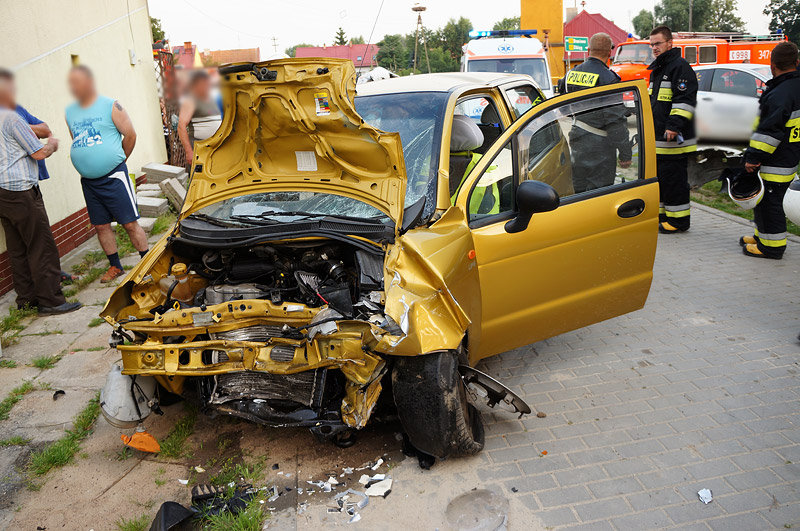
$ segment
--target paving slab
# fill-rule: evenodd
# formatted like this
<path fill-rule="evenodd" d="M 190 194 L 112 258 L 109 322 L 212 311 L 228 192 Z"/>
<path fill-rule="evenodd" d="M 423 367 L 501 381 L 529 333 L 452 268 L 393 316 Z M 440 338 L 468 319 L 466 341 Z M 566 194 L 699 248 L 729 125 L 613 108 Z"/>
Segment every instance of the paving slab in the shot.
<path fill-rule="evenodd" d="M 167 211 L 168 207 L 168 202 L 166 198 L 154 197 L 142 197 L 137 201 L 140 214 L 145 217 L 157 217 Z"/>
<path fill-rule="evenodd" d="M 141 227 L 146 233 L 150 233 L 155 223 L 157 218 L 153 217 L 140 217 L 138 222 Z"/>
<path fill-rule="evenodd" d="M 177 178 L 174 178 L 164 180 L 159 183 L 162 192 L 169 201 L 171 205 L 176 211 L 180 211 L 184 202 L 186 194 L 186 189 Z"/>
<path fill-rule="evenodd" d="M 93 389 L 79 388 L 67 388 L 64 394 L 54 401 L 53 396 L 57 388 L 51 389 L 34 391 L 28 394 L 19 402 L 12 409 L 8 420 L 0 422 L 0 432 L 16 435 L 29 439 L 34 443 L 55 440 L 64 435 L 64 431 L 72 426 L 73 418 L 86 407 L 88 403 L 95 395 L 97 391 Z"/>
<path fill-rule="evenodd" d="M 146 174 L 148 184 L 160 182 L 160 181 L 178 176 L 185 172 L 185 168 L 165 164 L 149 163 L 141 168 L 142 172 Z"/>
<path fill-rule="evenodd" d="M 44 371 L 36 381 L 46 383 L 55 389 L 98 389 L 103 387 L 110 365 L 120 356 L 115 350 L 108 349 L 101 351 L 78 351 L 66 353 L 54 368 Z"/>
<path fill-rule="evenodd" d="M 17 362 L 18 365 L 26 365 L 32 363 L 34 359 L 43 356 L 54 356 L 67 351 L 72 343 L 79 337 L 80 333 L 64 333 L 60 334 L 53 334 L 38 336 L 19 336 L 18 342 L 3 349 L 4 356 Z"/>

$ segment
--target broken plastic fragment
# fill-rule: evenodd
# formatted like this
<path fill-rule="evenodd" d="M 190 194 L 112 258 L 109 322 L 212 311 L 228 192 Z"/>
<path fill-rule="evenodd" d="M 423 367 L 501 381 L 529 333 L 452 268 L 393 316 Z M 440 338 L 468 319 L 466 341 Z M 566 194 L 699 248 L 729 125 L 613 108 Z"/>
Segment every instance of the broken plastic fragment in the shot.
<path fill-rule="evenodd" d="M 273 485 L 272 490 L 272 495 L 266 500 L 271 503 L 276 500 L 277 500 L 280 495 L 280 492 L 279 492 L 277 487 Z"/>
<path fill-rule="evenodd" d="M 341 498 L 348 499 L 350 494 L 352 494 L 361 498 L 358 502 L 354 502 L 357 508 L 361 509 L 367 506 L 369 501 L 367 496 L 363 493 L 352 489 L 347 489 L 347 490 L 338 494 L 334 498 L 335 501 Z"/>
<path fill-rule="evenodd" d="M 343 467 L 343 472 L 348 475 L 353 473 L 354 469 L 351 467 L 345 467 L 344 469 Z"/>
<path fill-rule="evenodd" d="M 711 502 L 713 498 L 712 497 L 712 493 L 710 489 L 701 489 L 698 493 L 699 499 L 705 504 L 707 504 Z"/>
<path fill-rule="evenodd" d="M 392 480 L 391 478 L 387 478 L 373 484 L 366 489 L 364 493 L 368 496 L 381 496 L 385 497 L 387 495 L 391 492 Z"/>
<path fill-rule="evenodd" d="M 187 485 L 188 483 L 188 479 L 178 479 L 178 482 L 183 485 Z"/>
<path fill-rule="evenodd" d="M 360 513 L 355 513 L 350 519 L 348 522 L 349 523 L 353 523 L 357 522 L 361 520 L 361 516 Z"/>
<path fill-rule="evenodd" d="M 205 469 L 199 466 L 195 466 L 194 469 L 197 473 L 204 473 L 205 471 Z"/>
<path fill-rule="evenodd" d="M 335 479 L 335 477 L 329 477 L 327 481 L 328 484 L 333 485 L 337 485 L 339 484 L 338 480 Z"/>
<path fill-rule="evenodd" d="M 374 471 L 378 469 L 383 463 L 384 462 L 382 458 L 379 458 L 375 464 L 371 467 L 369 468 Z"/>
<path fill-rule="evenodd" d="M 365 485 L 369 482 L 371 478 L 370 476 L 366 474 L 362 474 L 360 478 L 359 479 L 359 483 L 363 485 Z"/>

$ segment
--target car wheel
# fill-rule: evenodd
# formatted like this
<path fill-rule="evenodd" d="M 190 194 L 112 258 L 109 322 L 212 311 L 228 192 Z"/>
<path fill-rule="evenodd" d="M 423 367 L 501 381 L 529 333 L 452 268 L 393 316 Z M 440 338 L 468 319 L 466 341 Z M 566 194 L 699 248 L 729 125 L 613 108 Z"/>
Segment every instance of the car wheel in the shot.
<path fill-rule="evenodd" d="M 392 374 L 392 387 L 394 399 L 402 425 L 412 445 L 419 450 L 439 458 L 477 454 L 483 449 L 485 434 L 480 412 L 467 400 L 466 390 L 458 370 L 458 356 L 456 352 L 450 351 L 419 356 L 395 358 Z"/>

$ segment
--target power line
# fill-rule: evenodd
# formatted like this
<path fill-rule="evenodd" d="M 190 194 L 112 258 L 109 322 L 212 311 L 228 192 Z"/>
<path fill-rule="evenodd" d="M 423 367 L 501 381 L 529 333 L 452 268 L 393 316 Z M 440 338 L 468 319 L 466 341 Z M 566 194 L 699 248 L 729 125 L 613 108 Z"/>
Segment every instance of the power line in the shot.
<path fill-rule="evenodd" d="M 208 13 L 193 5 L 187 0 L 183 0 L 185 4 L 204 16 L 216 23 L 239 34 L 243 34 L 248 36 L 263 39 L 265 39 L 269 36 L 265 35 L 259 35 L 246 32 L 242 31 L 236 27 L 230 26 L 221 21 L 214 16 Z"/>
<path fill-rule="evenodd" d="M 363 66 L 364 60 L 370 52 L 370 48 L 369 47 L 381 12 L 384 4 L 385 0 L 381 0 L 381 3 L 378 11 L 372 28 L 368 39 L 365 51 L 360 64 L 359 63 L 359 68 Z M 372 61 L 371 59 L 370 64 L 371 66 Z"/>

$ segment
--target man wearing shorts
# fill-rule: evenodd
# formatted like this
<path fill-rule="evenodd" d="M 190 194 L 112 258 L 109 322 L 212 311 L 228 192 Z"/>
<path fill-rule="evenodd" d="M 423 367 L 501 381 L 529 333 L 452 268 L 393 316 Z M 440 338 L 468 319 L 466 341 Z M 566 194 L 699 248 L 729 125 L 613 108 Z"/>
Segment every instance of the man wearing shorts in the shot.
<path fill-rule="evenodd" d="M 132 185 L 125 162 L 135 146 L 136 135 L 129 116 L 118 102 L 97 93 L 92 73 L 87 67 L 81 65 L 71 68 L 68 79 L 70 90 L 76 102 L 66 107 L 66 119 L 73 141 L 70 154 L 73 165 L 81 176 L 81 183 L 90 221 L 96 230 L 100 244 L 109 259 L 110 267 L 99 281 L 106 283 L 124 274 L 117 249 L 115 234 L 111 227 L 111 222 L 115 221 L 124 227 L 140 256 L 144 256 L 148 249 L 147 237 L 138 223 L 139 214 Z"/>

